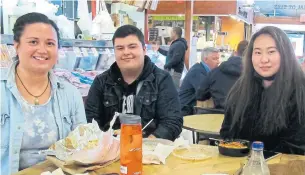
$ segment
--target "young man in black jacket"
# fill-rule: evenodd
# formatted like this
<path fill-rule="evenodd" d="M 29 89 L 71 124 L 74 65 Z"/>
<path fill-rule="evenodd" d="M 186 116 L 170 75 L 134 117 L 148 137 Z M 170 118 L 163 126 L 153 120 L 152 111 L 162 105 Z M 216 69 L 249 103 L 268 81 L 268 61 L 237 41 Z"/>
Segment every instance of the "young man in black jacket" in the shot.
<path fill-rule="evenodd" d="M 158 47 L 157 49 L 161 54 L 166 56 L 166 64 L 164 65 L 164 69 L 170 72 L 171 75 L 177 88 L 179 89 L 181 76 L 184 68 L 185 53 L 188 48 L 187 43 L 187 41 L 183 38 L 182 37 L 182 29 L 179 27 L 175 27 L 172 29 L 171 36 L 171 40 L 172 42 L 168 51 L 162 49 Z"/>
<path fill-rule="evenodd" d="M 234 84 L 240 76 L 241 75 L 242 67 L 242 57 L 248 45 L 248 41 L 244 40 L 245 41 L 242 41 L 238 44 L 237 51 L 234 56 L 230 57 L 227 61 L 223 63 L 212 71 L 202 80 L 201 81 L 199 89 L 197 90 L 197 94 L 196 96 L 198 101 L 203 101 L 207 100 L 212 97 L 214 104 L 215 108 L 220 109 L 224 109 L 225 105 L 225 99 L 229 91 Z"/>
<path fill-rule="evenodd" d="M 96 77 L 90 89 L 86 103 L 85 109 L 88 122 L 92 122 L 92 119 L 96 120 L 103 131 L 107 130 L 115 112 L 139 115 L 142 119 L 142 126 L 146 125 L 151 119 L 155 119 L 143 132 L 143 136 L 152 138 L 156 137 L 171 140 L 177 139 L 182 129 L 183 121 L 180 109 L 180 104 L 177 91 L 171 78 L 169 73 L 158 68 L 154 65 L 146 55 L 146 51 L 143 33 L 136 27 L 130 25 L 126 25 L 117 29 L 113 37 L 113 42 L 115 53 L 116 62 L 107 71 Z M 120 123 L 118 119 L 114 125 L 113 129 L 120 129 Z"/>

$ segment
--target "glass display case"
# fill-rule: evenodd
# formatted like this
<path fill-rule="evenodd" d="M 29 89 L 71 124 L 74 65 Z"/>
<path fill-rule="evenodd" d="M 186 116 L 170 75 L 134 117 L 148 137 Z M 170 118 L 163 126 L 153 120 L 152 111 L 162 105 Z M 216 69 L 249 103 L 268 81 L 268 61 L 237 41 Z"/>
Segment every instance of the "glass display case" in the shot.
<path fill-rule="evenodd" d="M 60 45 L 59 56 L 57 62 L 53 70 L 57 76 L 64 80 L 69 82 L 76 86 L 80 91 L 83 96 L 86 96 L 95 76 L 109 69 L 111 65 L 115 62 L 114 52 L 113 48 L 112 41 L 108 40 L 80 40 L 64 39 L 60 41 Z M 13 46 L 13 35 L 1 35 L 1 61 L 0 63 L 1 73 L 5 73 L 8 69 L 10 65 L 14 60 L 15 55 L 15 50 Z"/>

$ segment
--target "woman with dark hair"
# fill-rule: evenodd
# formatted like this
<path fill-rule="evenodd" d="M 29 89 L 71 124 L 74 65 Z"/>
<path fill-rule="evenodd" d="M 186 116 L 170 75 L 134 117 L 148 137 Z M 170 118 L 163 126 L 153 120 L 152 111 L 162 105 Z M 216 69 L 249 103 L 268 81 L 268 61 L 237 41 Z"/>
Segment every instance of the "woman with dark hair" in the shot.
<path fill-rule="evenodd" d="M 244 60 L 244 69 L 241 76 L 232 88 L 227 98 L 225 117 L 220 133 L 223 138 L 228 139 L 234 138 L 244 139 L 252 141 L 263 141 L 265 145 L 266 150 L 276 151 L 285 153 L 298 154 L 304 155 L 305 151 L 305 76 L 300 67 L 296 59 L 295 54 L 290 41 L 286 34 L 279 28 L 269 26 L 263 28 L 253 35 L 248 47 L 247 53 Z"/>
<path fill-rule="evenodd" d="M 29 13 L 18 18 L 14 26 L 14 45 L 17 55 L 16 60 L 12 65 L 7 74 L 1 73 L 1 170 L 1 174 L 11 174 L 45 160 L 45 156 L 40 154 L 38 151 L 48 149 L 54 142 L 67 136 L 69 132 L 79 125 L 86 122 L 85 112 L 81 96 L 77 89 L 73 86 L 56 78 L 52 70 L 58 59 L 59 39 L 59 30 L 55 23 L 42 14 L 38 13 Z"/>

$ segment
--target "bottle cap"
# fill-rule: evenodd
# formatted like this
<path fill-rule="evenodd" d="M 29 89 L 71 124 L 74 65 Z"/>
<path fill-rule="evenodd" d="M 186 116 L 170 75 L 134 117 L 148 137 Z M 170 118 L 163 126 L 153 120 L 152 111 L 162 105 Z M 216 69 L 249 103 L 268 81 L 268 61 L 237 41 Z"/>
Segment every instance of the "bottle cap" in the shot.
<path fill-rule="evenodd" d="M 125 114 L 121 113 L 119 115 L 120 123 L 123 124 L 141 124 L 141 117 L 136 115 L 129 114 Z"/>
<path fill-rule="evenodd" d="M 264 148 L 264 143 L 259 141 L 256 141 L 252 143 L 252 149 L 259 150 L 263 150 Z"/>

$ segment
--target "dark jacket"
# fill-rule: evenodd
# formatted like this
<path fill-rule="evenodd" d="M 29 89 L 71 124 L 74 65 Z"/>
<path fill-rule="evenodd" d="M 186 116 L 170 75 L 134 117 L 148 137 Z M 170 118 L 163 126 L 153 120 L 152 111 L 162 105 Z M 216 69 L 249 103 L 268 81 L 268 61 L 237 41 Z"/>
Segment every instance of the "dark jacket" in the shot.
<path fill-rule="evenodd" d="M 247 108 L 250 108 L 246 112 L 246 118 L 245 116 L 243 124 L 239 123 L 231 130 L 232 120 L 232 115 L 231 111 L 226 111 L 225 116 L 220 133 L 222 138 L 227 139 L 235 139 L 235 138 L 248 140 L 252 142 L 253 141 L 260 141 L 264 142 L 264 149 L 270 151 L 286 153 L 291 154 L 296 154 L 305 155 L 305 125 L 303 119 L 303 125 L 299 121 L 296 106 L 296 101 L 292 99 L 288 103 L 289 108 L 285 108 L 289 117 L 287 121 L 288 123 L 287 128 L 282 129 L 269 135 L 263 135 L 256 131 L 262 126 L 259 126 L 258 122 L 262 109 L 254 105 Z M 303 118 L 305 118 L 305 114 L 303 114 Z M 257 97 L 261 99 L 264 97 Z M 242 126 L 241 128 L 238 126 Z"/>
<path fill-rule="evenodd" d="M 158 68 L 153 64 L 147 56 L 145 56 L 145 65 L 142 73 L 137 81 L 139 82 L 143 82 L 141 87 L 138 93 L 135 97 L 134 106 L 134 114 L 142 117 L 142 126 L 145 126 L 151 119 L 155 120 L 143 132 L 144 137 L 152 134 L 157 137 L 172 140 L 176 139 L 182 130 L 183 120 L 180 110 L 180 103 L 178 98 L 178 94 L 171 77 L 170 77 L 169 73 Z M 122 97 L 125 89 L 121 82 L 123 78 L 119 78 L 121 74 L 116 63 L 114 63 L 109 70 L 96 77 L 90 89 L 86 103 L 85 109 L 88 122 L 92 122 L 92 119 L 96 120 L 103 131 L 105 131 L 109 128 L 109 124 L 115 112 L 122 112 Z M 114 129 L 120 129 L 120 123 L 118 119 L 114 125 Z"/>
<path fill-rule="evenodd" d="M 175 72 L 182 73 L 184 68 L 185 53 L 188 48 L 187 43 L 187 41 L 183 38 L 179 38 L 171 43 L 171 45 L 168 51 L 166 51 L 160 48 L 158 51 L 162 54 L 166 56 L 167 56 L 167 60 L 168 60 L 164 66 L 164 69 L 169 70 L 174 69 Z"/>
<path fill-rule="evenodd" d="M 201 63 L 196 63 L 196 64 L 192 66 L 190 70 L 188 72 L 183 80 L 182 84 L 179 91 L 179 96 L 181 104 L 181 111 L 183 116 L 190 115 L 194 114 L 193 113 L 193 108 L 196 104 L 196 91 L 199 87 L 200 83 L 200 80 L 204 78 L 207 74 L 207 72 L 206 70 Z"/>
<path fill-rule="evenodd" d="M 208 99 L 212 98 L 215 106 L 215 108 L 222 109 L 226 108 L 225 107 L 225 100 L 228 93 L 241 74 L 242 68 L 242 62 L 241 57 L 230 57 L 227 61 L 223 63 L 218 67 L 213 70 L 201 81 L 200 86 L 200 87 L 197 92 L 197 100 L 202 101 L 208 100 Z"/>

